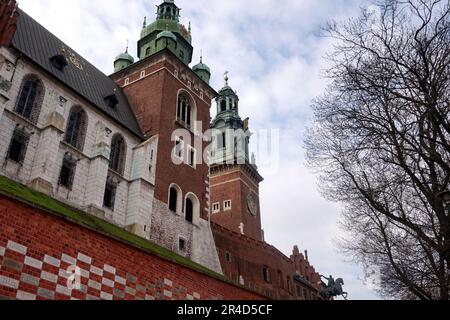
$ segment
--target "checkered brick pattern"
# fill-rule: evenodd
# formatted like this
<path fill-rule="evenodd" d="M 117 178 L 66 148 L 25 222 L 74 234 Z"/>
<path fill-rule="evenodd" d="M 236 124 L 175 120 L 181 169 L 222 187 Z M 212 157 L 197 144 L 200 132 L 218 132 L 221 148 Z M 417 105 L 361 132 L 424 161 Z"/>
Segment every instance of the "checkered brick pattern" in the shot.
<path fill-rule="evenodd" d="M 75 257 L 66 254 L 56 257 L 45 255 L 41 256 L 29 251 L 27 247 L 13 241 L 8 241 L 5 247 L 0 246 L 0 286 L 14 291 L 17 300 L 98 300 L 163 300 L 182 299 L 187 300 L 202 299 L 198 293 L 188 293 L 187 288 L 175 288 L 172 279 L 158 279 L 153 283 L 140 283 L 138 277 L 118 270 L 114 266 L 99 263 L 81 252 Z"/>

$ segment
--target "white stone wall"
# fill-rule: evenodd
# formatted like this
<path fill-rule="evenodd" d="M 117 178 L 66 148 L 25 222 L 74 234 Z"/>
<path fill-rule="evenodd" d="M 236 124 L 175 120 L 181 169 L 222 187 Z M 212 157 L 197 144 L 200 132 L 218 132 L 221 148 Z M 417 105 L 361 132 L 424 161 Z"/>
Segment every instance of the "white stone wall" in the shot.
<path fill-rule="evenodd" d="M 105 210 L 105 218 L 120 226 L 126 227 L 131 224 L 138 224 L 149 228 L 150 224 L 153 193 L 154 174 L 150 175 L 150 151 L 154 150 L 153 174 L 155 170 L 157 147 L 157 138 L 142 144 L 140 139 L 107 117 L 75 93 L 52 79 L 46 74 L 21 58 L 12 72 L 6 70 L 7 63 L 18 61 L 12 52 L 2 47 L 0 51 L 0 75 L 5 78 L 14 75 L 11 87 L 7 93 L 3 92 L 0 109 L 0 173 L 24 184 L 29 184 L 34 178 L 41 178 L 50 183 L 53 189 L 52 196 L 73 206 L 84 209 L 92 205 L 98 209 L 102 210 L 104 191 L 107 175 L 112 174 L 119 182 L 117 190 L 114 211 Z M 13 112 L 24 77 L 32 73 L 40 78 L 44 87 L 44 96 L 36 126 Z M 71 108 L 76 105 L 81 106 L 87 115 L 87 132 L 83 150 L 77 150 L 63 142 L 64 134 Z M 31 134 L 23 166 L 6 159 L 13 132 L 17 124 L 24 125 Z M 115 133 L 119 133 L 124 137 L 127 147 L 125 170 L 123 176 L 108 171 L 108 162 L 111 140 Z M 58 185 L 59 176 L 64 156 L 67 151 L 78 160 L 72 188 L 70 190 Z M 54 113 L 59 115 L 65 120 L 59 131 L 54 128 L 48 129 L 49 120 Z M 134 209 L 129 197 L 138 204 L 138 208 Z"/>
<path fill-rule="evenodd" d="M 171 250 L 187 257 L 199 264 L 205 266 L 218 273 L 222 274 L 221 266 L 211 228 L 208 221 L 201 219 L 192 224 L 185 220 L 184 214 L 177 214 L 170 211 L 167 205 L 156 199 L 153 199 L 153 206 L 151 232 L 151 240 Z M 178 249 L 180 237 L 186 241 L 186 251 L 181 253 Z"/>

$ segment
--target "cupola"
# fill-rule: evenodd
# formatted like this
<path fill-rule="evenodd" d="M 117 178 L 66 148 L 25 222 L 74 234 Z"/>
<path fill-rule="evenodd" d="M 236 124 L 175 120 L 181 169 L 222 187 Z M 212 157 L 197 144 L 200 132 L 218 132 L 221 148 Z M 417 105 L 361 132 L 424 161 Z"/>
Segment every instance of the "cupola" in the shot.
<path fill-rule="evenodd" d="M 124 53 L 119 54 L 115 59 L 114 64 L 114 72 L 117 72 L 126 68 L 134 63 L 134 59 L 128 52 L 128 44 L 127 47 Z"/>
<path fill-rule="evenodd" d="M 211 71 L 209 67 L 205 64 L 203 62 L 203 58 L 201 55 L 200 59 L 200 63 L 199 63 L 192 68 L 192 69 L 202 80 L 208 84 L 209 84 L 210 79 L 211 75 Z"/>

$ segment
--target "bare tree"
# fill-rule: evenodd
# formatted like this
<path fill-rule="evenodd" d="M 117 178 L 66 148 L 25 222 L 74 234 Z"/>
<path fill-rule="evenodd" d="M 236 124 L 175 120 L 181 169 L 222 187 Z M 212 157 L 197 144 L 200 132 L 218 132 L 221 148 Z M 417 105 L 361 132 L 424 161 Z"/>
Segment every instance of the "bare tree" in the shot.
<path fill-rule="evenodd" d="M 403 299 L 449 299 L 450 277 L 450 214 L 437 194 L 449 188 L 450 178 L 450 0 L 386 0 L 376 4 L 379 11 L 363 10 L 360 17 L 339 23 L 329 23 L 324 31 L 336 40 L 334 49 L 327 58 L 332 66 L 325 72 L 331 83 L 324 95 L 314 101 L 315 122 L 305 141 L 309 165 L 321 171 L 321 188 L 327 198 L 345 204 L 342 224 L 348 235 L 342 242 L 343 248 L 368 269 L 375 267 L 381 272 L 381 295 Z"/>

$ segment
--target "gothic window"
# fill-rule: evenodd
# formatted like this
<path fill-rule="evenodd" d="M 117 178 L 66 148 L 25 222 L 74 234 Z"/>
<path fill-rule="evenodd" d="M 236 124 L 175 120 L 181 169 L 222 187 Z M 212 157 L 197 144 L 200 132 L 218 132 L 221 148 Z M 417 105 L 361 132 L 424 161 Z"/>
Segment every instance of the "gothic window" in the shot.
<path fill-rule="evenodd" d="M 7 159 L 11 160 L 18 163 L 23 163 L 25 156 L 30 136 L 24 129 L 17 127 L 14 131 L 10 144 L 8 152 Z"/>
<path fill-rule="evenodd" d="M 228 252 L 227 251 L 225 255 L 226 261 L 230 263 L 231 261 L 231 254 Z"/>
<path fill-rule="evenodd" d="M 43 86 L 41 81 L 37 78 L 33 76 L 29 76 L 24 79 L 17 102 L 15 109 L 15 112 L 34 123 L 37 123 L 43 98 L 44 92 Z"/>
<path fill-rule="evenodd" d="M 194 117 L 192 104 L 191 103 L 189 99 L 184 93 L 180 94 L 178 98 L 177 115 L 177 120 L 187 127 L 190 128 L 192 127 L 192 121 Z"/>
<path fill-rule="evenodd" d="M 64 141 L 74 147 L 81 151 L 83 150 L 86 135 L 87 125 L 87 116 L 84 110 L 80 106 L 76 106 L 71 109 L 68 120 Z"/>
<path fill-rule="evenodd" d="M 194 207 L 193 203 L 191 199 L 187 199 L 186 201 L 185 216 L 187 222 L 193 223 L 193 213 Z"/>
<path fill-rule="evenodd" d="M 103 206 L 111 210 L 114 210 L 116 192 L 117 188 L 117 183 L 115 183 L 111 177 L 108 177 L 106 185 L 103 203 Z"/>
<path fill-rule="evenodd" d="M 170 210 L 175 213 L 177 212 L 178 198 L 178 191 L 174 188 L 176 187 L 172 187 L 170 188 L 169 203 L 169 210 Z"/>
<path fill-rule="evenodd" d="M 265 282 L 268 283 L 270 282 L 270 275 L 269 268 L 266 266 L 264 266 L 263 269 L 263 277 Z"/>
<path fill-rule="evenodd" d="M 60 173 L 59 180 L 59 185 L 71 189 L 72 187 L 75 174 L 76 166 L 76 160 L 72 158 L 72 157 L 69 153 L 64 156 L 63 162 Z"/>
<path fill-rule="evenodd" d="M 117 134 L 113 136 L 111 145 L 110 162 L 109 168 L 122 175 L 124 174 L 125 161 L 126 157 L 126 145 L 125 140 L 122 135 L 118 134 Z"/>

